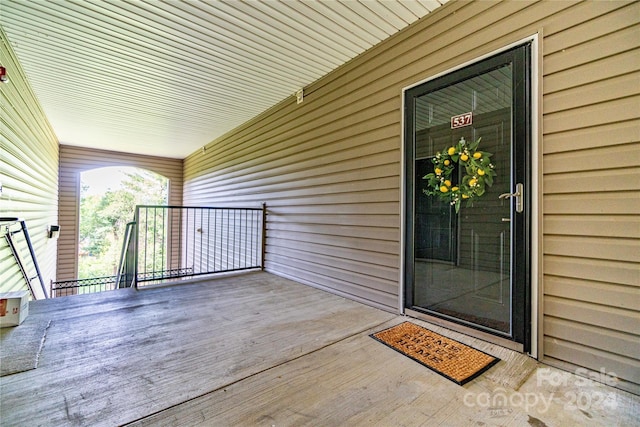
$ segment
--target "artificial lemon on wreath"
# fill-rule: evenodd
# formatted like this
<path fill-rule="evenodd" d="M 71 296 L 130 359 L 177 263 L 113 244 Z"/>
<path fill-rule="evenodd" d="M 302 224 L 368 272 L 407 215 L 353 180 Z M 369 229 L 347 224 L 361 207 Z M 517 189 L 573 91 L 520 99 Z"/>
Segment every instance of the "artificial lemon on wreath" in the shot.
<path fill-rule="evenodd" d="M 434 173 L 429 173 L 423 177 L 427 182 L 427 188 L 422 191 L 427 195 L 435 196 L 441 200 L 450 203 L 458 214 L 463 198 L 470 204 L 485 193 L 486 187 L 493 186 L 493 180 L 496 175 L 493 165 L 490 161 L 492 154 L 478 150 L 481 138 L 474 142 L 469 143 L 462 137 L 456 145 L 437 153 L 432 159 L 434 166 Z M 452 176 L 454 172 L 458 173 L 458 169 L 464 172 L 458 185 L 452 187 Z"/>

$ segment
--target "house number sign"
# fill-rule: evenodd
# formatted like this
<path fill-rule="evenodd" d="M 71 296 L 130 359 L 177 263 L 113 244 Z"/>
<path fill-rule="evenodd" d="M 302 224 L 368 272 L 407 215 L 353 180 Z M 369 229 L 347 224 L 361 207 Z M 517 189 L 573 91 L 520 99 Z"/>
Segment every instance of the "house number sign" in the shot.
<path fill-rule="evenodd" d="M 472 112 L 468 112 L 463 114 L 451 117 L 451 129 L 454 129 L 471 125 L 472 123 Z"/>

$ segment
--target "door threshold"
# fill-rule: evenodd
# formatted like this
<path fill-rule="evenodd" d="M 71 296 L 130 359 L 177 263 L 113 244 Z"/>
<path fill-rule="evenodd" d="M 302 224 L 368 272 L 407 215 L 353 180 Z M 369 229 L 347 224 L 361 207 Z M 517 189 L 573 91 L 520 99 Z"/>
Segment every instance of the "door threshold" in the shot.
<path fill-rule="evenodd" d="M 469 327 L 434 316 L 407 308 L 405 308 L 405 315 L 421 320 L 435 324 L 442 327 L 492 343 L 520 353 L 524 353 L 524 345 L 507 339 Z"/>

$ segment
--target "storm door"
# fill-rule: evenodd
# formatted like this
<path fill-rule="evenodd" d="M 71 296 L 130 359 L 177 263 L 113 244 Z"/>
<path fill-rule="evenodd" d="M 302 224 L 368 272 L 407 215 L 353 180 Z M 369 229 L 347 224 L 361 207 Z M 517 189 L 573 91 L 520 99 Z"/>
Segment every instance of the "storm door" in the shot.
<path fill-rule="evenodd" d="M 405 304 L 407 308 L 458 323 L 523 344 L 524 351 L 528 350 L 530 315 L 529 221 L 530 195 L 529 170 L 530 122 L 529 45 L 524 45 L 407 90 L 405 96 L 405 169 L 406 173 Z"/>

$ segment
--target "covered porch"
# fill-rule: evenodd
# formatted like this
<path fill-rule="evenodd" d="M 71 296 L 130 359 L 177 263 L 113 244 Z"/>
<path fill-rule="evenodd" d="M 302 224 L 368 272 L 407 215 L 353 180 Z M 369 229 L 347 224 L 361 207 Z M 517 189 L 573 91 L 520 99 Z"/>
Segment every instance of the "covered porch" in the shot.
<path fill-rule="evenodd" d="M 375 341 L 368 335 L 407 320 L 404 316 L 390 313 L 264 272 L 250 272 L 137 290 L 127 289 L 31 302 L 29 316 L 20 327 L 1 330 L 0 348 L 6 352 L 9 340 L 34 340 L 33 359 L 38 368 L 4 376 L 0 382 L 2 425 L 105 425 L 246 426 L 429 425 L 530 425 L 537 426 L 582 425 L 634 425 L 640 416 L 640 397 L 606 385 L 546 366 L 525 355 L 414 319 L 408 320 L 500 358 L 501 362 L 462 387 Z"/>

